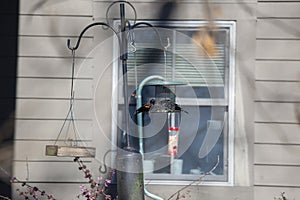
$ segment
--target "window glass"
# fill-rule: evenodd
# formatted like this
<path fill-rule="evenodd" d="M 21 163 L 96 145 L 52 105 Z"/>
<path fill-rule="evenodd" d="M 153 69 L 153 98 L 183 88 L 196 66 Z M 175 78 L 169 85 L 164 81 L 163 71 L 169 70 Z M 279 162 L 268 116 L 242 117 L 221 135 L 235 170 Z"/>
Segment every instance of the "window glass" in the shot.
<path fill-rule="evenodd" d="M 137 114 L 136 92 L 139 84 L 146 78 L 153 75 L 163 76 L 165 80 L 186 83 L 182 85 L 160 86 L 146 85 L 142 91 L 142 104 L 147 104 L 151 99 L 155 99 L 156 103 L 172 99 L 181 109 L 178 129 L 170 130 L 170 115 L 165 112 L 156 112 L 152 110 L 142 113 L 143 138 L 146 178 L 150 179 L 175 180 L 198 180 L 199 176 L 208 173 L 205 179 L 209 181 L 228 181 L 228 168 L 231 155 L 229 149 L 229 141 L 233 136 L 232 126 L 228 118 L 234 114 L 229 112 L 233 104 L 230 99 L 234 91 L 230 81 L 233 77 L 234 70 L 230 61 L 235 58 L 230 54 L 232 46 L 232 23 L 216 23 L 215 28 L 208 33 L 214 40 L 215 55 L 209 55 L 202 47 L 196 44 L 193 37 L 204 29 L 205 23 L 194 23 L 189 26 L 179 22 L 172 22 L 164 28 L 143 28 L 128 32 L 128 90 L 131 95 L 129 101 L 131 141 L 138 150 L 139 142 L 137 127 Z M 170 153 L 170 147 L 174 141 L 171 135 L 172 131 L 179 132 L 176 141 L 176 155 Z M 119 109 L 122 110 L 122 98 L 119 98 Z M 122 146 L 122 139 L 119 138 L 119 146 Z M 151 23 L 155 26 L 155 22 Z"/>

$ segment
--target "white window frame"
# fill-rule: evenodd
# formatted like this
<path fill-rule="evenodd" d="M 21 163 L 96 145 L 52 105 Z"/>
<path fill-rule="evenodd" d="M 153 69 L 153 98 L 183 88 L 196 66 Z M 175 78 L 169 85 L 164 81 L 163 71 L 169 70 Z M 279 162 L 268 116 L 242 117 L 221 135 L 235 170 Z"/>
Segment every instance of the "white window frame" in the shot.
<path fill-rule="evenodd" d="M 229 62 L 228 60 L 229 67 L 228 94 L 228 135 L 227 142 L 228 156 L 227 181 L 205 181 L 197 182 L 193 181 L 195 185 L 199 185 L 228 186 L 234 186 L 234 144 L 235 110 L 235 63 L 236 41 L 236 21 L 214 21 L 216 27 L 225 28 L 229 29 L 229 40 L 230 45 L 229 50 Z M 176 26 L 182 28 L 189 27 L 204 27 L 209 22 L 205 21 L 168 21 L 164 24 L 167 26 Z M 160 180 L 148 179 L 147 174 L 145 182 L 147 184 L 172 185 L 186 185 L 191 184 L 191 180 Z M 209 105 L 207 100 L 203 99 L 200 101 L 196 101 L 193 99 L 184 98 L 179 101 L 185 105 L 202 106 Z M 118 82 L 119 62 L 113 62 L 112 78 L 113 82 L 112 81 L 113 88 L 117 88 Z M 112 118 L 117 120 L 118 106 L 119 102 L 118 98 L 118 94 L 115 93 L 112 98 Z M 117 139 L 117 129 L 116 124 L 112 123 L 112 149 L 116 149 Z M 119 48 L 117 40 L 115 38 L 114 43 L 113 53 L 115 58 L 117 57 L 119 52 L 117 51 Z M 164 22 L 160 21 L 146 21 L 154 26 L 159 23 L 160 25 Z M 116 20 L 114 24 L 116 28 L 120 23 L 120 20 Z M 215 99 L 216 103 L 223 104 L 222 100 Z"/>

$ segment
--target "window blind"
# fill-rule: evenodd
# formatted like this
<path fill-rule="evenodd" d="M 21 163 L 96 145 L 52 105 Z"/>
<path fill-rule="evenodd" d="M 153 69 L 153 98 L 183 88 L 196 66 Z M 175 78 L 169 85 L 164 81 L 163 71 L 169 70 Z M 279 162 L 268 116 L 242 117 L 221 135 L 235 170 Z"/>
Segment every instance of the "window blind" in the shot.
<path fill-rule="evenodd" d="M 139 43 L 135 45 L 136 51 L 128 53 L 128 84 L 132 86 L 141 82 L 145 78 L 152 75 L 158 75 L 163 76 L 166 80 L 181 81 L 187 83 L 192 86 L 201 86 L 224 87 L 225 61 L 225 48 L 223 44 L 216 44 L 217 56 L 211 57 L 203 55 L 199 55 L 198 46 L 187 44 L 175 44 L 177 45 L 169 48 L 174 51 L 166 50 L 166 57 L 162 48 L 155 44 Z"/>

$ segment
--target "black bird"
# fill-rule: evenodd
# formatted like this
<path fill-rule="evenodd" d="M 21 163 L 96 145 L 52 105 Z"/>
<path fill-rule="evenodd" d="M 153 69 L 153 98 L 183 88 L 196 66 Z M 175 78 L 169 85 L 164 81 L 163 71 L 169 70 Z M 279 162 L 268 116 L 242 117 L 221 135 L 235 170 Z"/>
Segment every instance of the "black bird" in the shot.
<path fill-rule="evenodd" d="M 188 114 L 188 112 L 180 107 L 178 104 L 174 103 L 174 109 L 175 111 L 186 112 L 184 113 Z"/>
<path fill-rule="evenodd" d="M 151 99 L 150 102 L 137 109 L 134 113 L 136 115 L 142 112 L 149 112 L 149 111 L 151 108 L 155 103 L 155 99 Z"/>
<path fill-rule="evenodd" d="M 167 111 L 172 112 L 178 111 L 182 112 L 186 112 L 184 113 L 188 114 L 188 112 L 180 107 L 179 105 L 175 103 L 168 99 L 167 100 L 163 100 L 158 103 L 161 104 Z"/>

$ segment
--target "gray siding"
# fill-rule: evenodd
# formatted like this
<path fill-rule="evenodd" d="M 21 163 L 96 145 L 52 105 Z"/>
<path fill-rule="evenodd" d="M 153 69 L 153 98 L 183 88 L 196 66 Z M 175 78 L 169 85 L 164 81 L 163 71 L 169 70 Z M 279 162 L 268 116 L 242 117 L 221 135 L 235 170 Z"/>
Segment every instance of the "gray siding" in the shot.
<path fill-rule="evenodd" d="M 0 92 L 1 90 L 0 99 L 0 153 L 0 194 L 4 196 L 10 196 L 10 177 L 9 177 L 12 173 L 13 151 L 14 123 L 15 109 L 15 103 L 16 81 L 15 79 L 17 66 L 17 54 L 18 14 L 18 0 L 11 0 L 13 1 L 8 1 L 1 5 L 0 12 L 1 17 L 0 22 L 1 31 L 0 32 L 0 44 L 1 42 L 0 59 L 1 64 L 0 73 Z"/>
<path fill-rule="evenodd" d="M 23 181 L 28 177 L 27 166 L 29 170 L 29 180 L 39 187 L 55 194 L 57 199 L 72 199 L 79 191 L 79 184 L 86 181 L 69 158 L 45 157 L 45 144 L 53 144 L 56 138 L 68 109 L 71 66 L 70 52 L 66 47 L 66 40 L 71 37 L 73 45 L 76 37 L 85 26 L 94 18 L 101 21 L 105 20 L 105 13 L 110 1 L 65 0 L 67 1 L 50 0 L 46 1 L 38 0 L 27 1 L 21 0 L 20 17 L 18 72 L 18 79 L 15 150 L 14 175 Z M 256 1 L 250 0 L 239 3 L 231 0 L 221 1 L 212 1 L 212 9 L 219 12 L 214 16 L 216 20 L 233 20 L 237 22 L 237 36 L 236 61 L 236 97 L 235 101 L 237 107 L 235 128 L 234 187 L 228 186 L 190 186 L 190 199 L 215 199 L 230 200 L 234 199 L 253 200 L 253 187 L 254 95 L 254 80 L 256 25 Z M 111 68 L 112 48 L 111 44 L 105 48 L 100 49 L 95 58 L 88 55 L 96 43 L 97 44 L 112 35 L 110 31 L 98 30 L 87 32 L 76 55 L 78 56 L 76 68 L 77 73 L 81 63 L 86 62 L 87 70 L 76 79 L 80 86 L 76 92 L 78 108 L 75 115 L 81 119 L 78 131 L 86 133 L 81 137 L 86 143 L 97 147 L 97 157 L 102 160 L 104 152 L 110 147 L 111 119 L 112 73 Z M 189 0 L 191 1 L 179 1 L 178 10 L 170 18 L 176 20 L 207 20 L 205 1 Z M 137 10 L 139 19 L 154 20 L 158 18 L 157 11 L 165 1 L 140 1 L 132 1 Z M 183 186 L 157 185 L 148 184 L 147 188 L 152 192 L 166 198 Z M 97 98 L 95 109 L 101 111 L 98 116 L 103 134 L 99 134 L 99 128 L 95 128 L 91 101 L 93 97 Z M 88 165 L 97 171 L 100 162 L 93 163 L 95 160 L 88 160 Z M 110 17 L 118 18 L 118 6 L 110 12 Z M 92 87 L 99 87 L 100 94 L 94 96 Z M 92 78 L 96 76 L 101 75 L 100 82 Z M 108 43 L 100 43 L 105 47 Z M 133 14 L 128 11 L 127 15 Z"/>
<path fill-rule="evenodd" d="M 237 88 L 235 101 L 237 106 L 235 132 L 235 154 L 234 187 L 221 185 L 217 186 L 201 186 L 197 185 L 189 187 L 186 191 L 190 191 L 188 199 L 196 200 L 201 199 L 215 199 L 230 200 L 234 199 L 253 200 L 253 162 L 254 124 L 254 68 L 255 64 L 256 18 L 255 14 L 257 1 L 245 1 L 244 4 L 229 0 L 227 1 L 212 1 L 211 7 L 214 11 L 221 11 L 214 14 L 215 20 L 233 20 L 237 22 L 237 31 L 236 35 L 237 39 L 236 60 L 236 82 Z M 207 15 L 205 11 L 206 7 L 205 1 L 198 1 L 178 1 L 178 9 L 170 17 L 171 20 L 207 20 Z M 159 17 L 157 12 L 165 1 L 153 1 L 137 0 L 132 2 L 136 9 L 138 14 L 138 19 L 145 20 L 155 20 Z M 151 183 L 146 185 L 149 191 L 164 198 L 168 197 L 173 193 L 183 187 L 182 185 L 158 184 Z M 94 15 L 97 20 L 101 21 L 105 20 L 106 9 L 111 1 L 94 0 Z M 110 11 L 110 18 L 119 18 L 118 5 Z M 132 18 L 133 16 L 129 8 L 126 13 Z M 102 40 L 103 36 L 95 36 L 95 40 Z"/>
<path fill-rule="evenodd" d="M 57 199 L 74 199 L 80 191 L 79 185 L 85 182 L 82 173 L 77 169 L 77 165 L 72 162 L 72 158 L 65 158 L 49 157 L 45 156 L 45 146 L 49 144 L 53 144 L 57 137 L 68 110 L 69 105 L 71 76 L 71 53 L 66 46 L 66 42 L 68 38 L 75 38 L 80 32 L 83 27 L 92 22 L 92 2 L 88 0 L 68 0 L 64 1 L 56 0 L 50 0 L 46 1 L 40 0 L 20 0 L 19 33 L 18 62 L 17 85 L 16 116 L 15 140 L 14 175 L 21 180 L 28 178 L 28 182 L 35 186 L 50 193 L 54 194 Z M 88 133 L 81 137 L 87 144 L 91 143 L 93 122 L 91 120 L 91 112 L 86 112 L 91 110 L 92 86 L 92 65 L 90 62 L 88 69 L 78 77 L 76 79 L 79 89 L 76 93 L 79 114 L 77 115 L 79 131 L 85 130 Z M 90 32 L 85 35 L 81 49 L 76 52 L 77 59 L 75 73 L 79 72 L 79 67 L 92 47 L 93 38 L 93 34 Z M 22 187 L 18 184 L 13 184 L 14 194 L 17 195 L 15 189 Z M 89 167 L 92 161 L 87 160 Z M 18 199 L 15 195 L 13 199 Z"/>
<path fill-rule="evenodd" d="M 27 166 L 29 170 L 29 181 L 34 183 L 41 188 L 54 193 L 58 199 L 72 199 L 79 191 L 78 187 L 80 183 L 85 181 L 70 158 L 45 157 L 44 153 L 46 144 L 53 144 L 56 138 L 68 109 L 71 66 L 70 52 L 66 47 L 66 39 L 73 37 L 72 43 L 85 25 L 92 21 L 92 17 L 103 22 L 105 14 L 110 1 L 65 0 L 67 1 L 51 0 L 46 1 L 38 0 L 27 1 L 21 0 L 20 15 L 17 104 L 15 150 L 14 174 L 23 181 L 28 177 Z M 255 50 L 256 1 L 250 0 L 240 3 L 230 0 L 212 1 L 212 9 L 216 11 L 215 20 L 233 20 L 237 22 L 236 75 L 236 107 L 237 105 L 235 132 L 235 154 L 234 187 L 228 186 L 193 186 L 189 188 L 191 199 L 215 199 L 229 200 L 236 199 L 251 200 L 253 192 L 252 188 L 253 182 L 253 152 L 254 92 L 253 88 L 254 82 Z M 111 119 L 111 91 L 112 75 L 111 68 L 107 68 L 111 63 L 111 45 L 105 49 L 100 49 L 95 58 L 89 56 L 94 43 L 97 44 L 112 35 L 110 31 L 101 30 L 96 32 L 88 31 L 76 55 L 78 56 L 76 70 L 80 71 L 78 67 L 87 58 L 92 60 L 87 70 L 76 79 L 81 87 L 76 92 L 77 103 L 79 108 L 75 114 L 79 117 L 82 131 L 86 133 L 83 138 L 87 144 L 95 144 L 97 148 L 97 156 L 101 160 L 106 149 L 110 147 Z M 176 20 L 207 20 L 205 1 L 188 0 L 190 1 L 179 1 L 178 9 L 170 18 Z M 158 19 L 157 11 L 165 1 L 132 1 L 137 10 L 139 19 Z M 95 97 L 91 90 L 92 85 L 99 87 L 101 92 L 97 97 L 96 109 L 102 111 L 98 116 L 103 134 L 98 134 L 99 129 L 95 128 L 94 121 L 90 121 L 92 115 L 91 98 Z M 146 187 L 152 192 L 166 198 L 183 186 L 155 185 L 150 184 Z M 118 18 L 118 6 L 110 12 L 110 17 Z M 100 84 L 92 78 L 96 75 L 101 74 Z M 95 73 L 93 66 L 93 61 L 99 70 Z M 93 159 L 87 164 L 93 168 Z M 96 163 L 95 171 L 100 163 Z M 128 11 L 127 15 L 133 14 Z"/>
<path fill-rule="evenodd" d="M 212 1 L 212 8 L 222 11 L 213 17 L 217 20 L 235 20 L 237 24 L 236 75 L 236 111 L 235 180 L 235 187 L 219 186 L 194 186 L 190 188 L 191 199 L 220 199 L 224 200 L 241 199 L 271 199 L 284 191 L 290 199 L 300 197 L 300 162 L 299 158 L 300 144 L 299 109 L 300 35 L 300 1 L 258 1 L 251 0 L 240 2 L 229 0 Z M 66 39 L 73 38 L 72 43 L 84 26 L 92 22 L 92 18 L 103 21 L 110 1 L 66 0 L 30 1 L 20 0 L 20 8 L 19 43 L 15 140 L 15 152 L 14 173 L 21 181 L 27 178 L 27 162 L 30 171 L 29 179 L 43 189 L 55 194 L 58 199 L 71 199 L 79 192 L 78 185 L 85 181 L 70 158 L 45 157 L 44 153 L 46 144 L 52 144 L 56 138 L 68 109 L 71 66 L 70 52 L 66 47 Z M 112 34 L 101 30 L 96 34 L 91 31 L 86 34 L 77 53 L 76 73 L 81 63 L 90 61 L 87 70 L 77 78 L 80 87 L 76 92 L 77 103 L 80 104 L 78 112 L 80 127 L 85 133 L 81 138 L 89 144 L 105 142 L 100 134 L 95 134 L 91 103 L 93 96 L 93 59 L 89 55 L 95 41 L 100 42 Z M 179 10 L 170 17 L 175 20 L 206 20 L 204 1 L 190 0 L 188 1 L 179 1 Z M 137 0 L 132 1 L 137 10 L 139 19 L 157 19 L 156 11 L 164 1 L 149 1 Z M 110 95 L 98 97 L 102 107 L 100 119 L 104 121 L 102 128 L 110 138 L 111 116 Z M 182 186 L 148 185 L 148 189 L 154 193 L 166 197 Z M 101 84 L 104 95 L 111 93 L 111 71 L 107 70 Z M 95 63 L 100 63 L 104 60 L 110 60 L 110 52 L 102 52 L 102 59 L 96 58 Z M 118 9 L 113 9 L 110 15 L 117 18 Z M 97 152 L 101 159 L 104 152 L 98 148 Z M 251 188 L 254 184 L 255 190 L 253 198 Z M 89 160 L 88 165 L 92 166 L 93 162 Z M 5 103 L 5 98 L 0 101 Z"/>
<path fill-rule="evenodd" d="M 257 10 L 256 53 L 256 72 L 255 76 L 256 80 L 255 113 L 255 148 L 254 155 L 255 159 L 254 170 L 255 199 L 264 199 L 278 197 L 281 192 L 286 192 L 286 196 L 290 199 L 297 199 L 300 195 L 299 166 L 300 162 L 299 157 L 300 148 L 299 133 L 299 92 L 300 88 L 299 81 L 300 59 L 300 30 L 298 25 L 300 22 L 300 5 L 299 1 L 259 1 Z"/>

